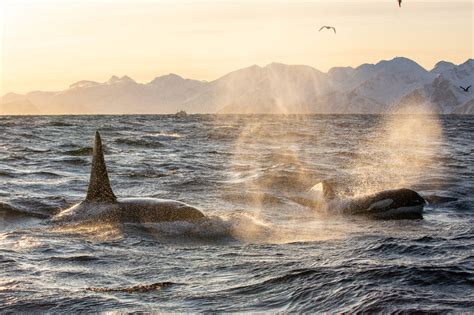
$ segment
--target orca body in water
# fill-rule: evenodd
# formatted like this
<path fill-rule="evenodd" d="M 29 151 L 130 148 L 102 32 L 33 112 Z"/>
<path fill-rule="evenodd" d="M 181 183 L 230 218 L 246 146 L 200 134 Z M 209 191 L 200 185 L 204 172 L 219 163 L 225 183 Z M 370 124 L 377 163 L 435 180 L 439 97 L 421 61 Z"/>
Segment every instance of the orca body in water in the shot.
<path fill-rule="evenodd" d="M 118 200 L 113 192 L 110 184 L 103 153 L 103 149 L 100 135 L 98 130 L 95 135 L 95 141 L 93 149 L 92 165 L 89 185 L 86 199 L 78 204 L 61 212 L 52 219 L 56 222 L 73 221 L 91 221 L 127 223 L 163 222 L 168 221 L 193 221 L 206 217 L 197 209 L 184 203 L 172 200 L 149 198 L 133 198 Z"/>
<path fill-rule="evenodd" d="M 316 207 L 324 207 L 330 212 L 334 212 L 346 215 L 355 215 L 364 216 L 375 219 L 383 219 L 387 220 L 394 219 L 422 219 L 424 206 L 428 203 L 416 191 L 404 188 L 400 189 L 386 190 L 375 193 L 352 198 L 336 198 L 334 191 L 330 184 L 324 181 L 314 186 L 309 192 L 312 197 L 310 204 Z"/>

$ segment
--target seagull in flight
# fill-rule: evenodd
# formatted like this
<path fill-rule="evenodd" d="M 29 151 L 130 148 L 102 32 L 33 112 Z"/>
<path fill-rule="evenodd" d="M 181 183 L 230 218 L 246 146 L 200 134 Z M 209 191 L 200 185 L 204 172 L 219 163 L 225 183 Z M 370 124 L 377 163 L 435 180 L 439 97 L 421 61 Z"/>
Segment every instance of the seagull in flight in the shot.
<path fill-rule="evenodd" d="M 464 92 L 468 92 L 472 85 L 469 85 L 469 86 L 465 88 L 466 87 L 460 86 L 460 87 Z"/>
<path fill-rule="evenodd" d="M 332 26 L 323 26 L 318 30 L 320 31 L 324 29 L 332 29 L 336 35 L 336 28 Z"/>
<path fill-rule="evenodd" d="M 401 7 L 402 1 L 403 0 L 398 0 L 399 7 Z"/>

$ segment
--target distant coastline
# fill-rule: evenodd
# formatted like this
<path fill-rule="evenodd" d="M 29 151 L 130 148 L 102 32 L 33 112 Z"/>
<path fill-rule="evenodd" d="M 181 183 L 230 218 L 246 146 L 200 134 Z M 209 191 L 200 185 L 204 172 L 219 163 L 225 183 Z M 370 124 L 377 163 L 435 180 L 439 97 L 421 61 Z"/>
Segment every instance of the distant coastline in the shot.
<path fill-rule="evenodd" d="M 381 61 L 376 64 L 364 64 L 356 68 L 346 67 L 336 67 L 325 73 L 308 66 L 273 63 L 263 67 L 255 65 L 232 72 L 210 82 L 186 79 L 174 74 L 160 76 L 147 83 L 138 83 L 128 76 L 118 77 L 113 75 L 108 81 L 101 83 L 84 80 L 71 84 L 67 90 L 53 92 L 35 91 L 24 94 L 8 93 L 0 98 L 0 115 L 16 115 L 20 114 L 39 115 L 167 114 L 176 114 L 177 107 L 189 114 L 372 114 L 401 113 L 474 114 L 474 91 L 465 92 L 458 86 L 471 84 L 474 80 L 474 60 L 470 59 L 459 65 L 443 61 L 438 62 L 430 72 L 408 58 L 398 57 L 388 61 Z"/>

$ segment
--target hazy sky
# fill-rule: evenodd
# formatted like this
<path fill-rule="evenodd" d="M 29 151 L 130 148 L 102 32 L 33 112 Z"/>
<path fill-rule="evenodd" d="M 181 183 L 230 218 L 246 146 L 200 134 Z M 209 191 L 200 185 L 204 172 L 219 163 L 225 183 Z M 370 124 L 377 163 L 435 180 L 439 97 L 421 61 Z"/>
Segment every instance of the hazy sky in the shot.
<path fill-rule="evenodd" d="M 341 1 L 317 0 L 309 1 L 233 0 L 181 1 L 122 0 L 82 1 L 77 0 L 49 1 L 2 0 L 0 4 L 1 15 L 0 34 L 1 73 L 0 94 L 13 91 L 20 93 L 32 90 L 60 90 L 79 80 L 105 81 L 112 75 L 128 75 L 140 82 L 148 82 L 157 76 L 173 72 L 189 78 L 212 80 L 230 71 L 256 64 L 263 66 L 273 61 L 291 64 L 307 64 L 325 72 L 333 66 L 355 66 L 367 62 L 372 63 L 397 56 L 404 56 L 413 59 L 429 70 L 439 59 L 460 63 L 473 56 L 473 0 L 404 0 L 403 7 L 398 9 L 397 0 L 349 0 Z M 330 31 L 318 32 L 319 26 L 329 24 L 337 27 L 337 36 Z"/>

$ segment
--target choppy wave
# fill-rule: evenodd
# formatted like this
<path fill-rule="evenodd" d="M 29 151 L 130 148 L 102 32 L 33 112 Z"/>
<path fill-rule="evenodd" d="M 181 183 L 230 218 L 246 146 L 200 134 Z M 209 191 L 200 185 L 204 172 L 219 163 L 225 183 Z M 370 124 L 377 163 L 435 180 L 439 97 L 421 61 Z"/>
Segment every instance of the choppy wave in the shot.
<path fill-rule="evenodd" d="M 160 141 L 156 140 L 145 139 L 137 138 L 119 138 L 115 140 L 115 144 L 123 145 L 139 147 L 143 147 L 147 148 L 148 147 L 152 148 L 157 147 L 162 147 L 163 145 Z"/>
<path fill-rule="evenodd" d="M 34 197 L 23 198 L 19 197 L 14 199 L 13 198 L 8 202 L 0 202 L 0 211 L 3 215 L 12 216 L 24 216 L 40 218 L 44 219 L 49 218 L 71 204 L 66 199 L 62 197 L 50 196 L 43 196 L 42 198 Z"/>
<path fill-rule="evenodd" d="M 165 312 L 254 312 L 401 313 L 420 312 L 443 313 L 469 313 L 474 307 L 472 292 L 474 278 L 473 241 L 474 182 L 471 132 L 474 128 L 474 117 L 440 117 L 443 135 L 435 139 L 439 150 L 427 153 L 406 144 L 398 154 L 419 166 L 430 153 L 431 158 L 411 175 L 401 168 L 389 177 L 382 166 L 393 170 L 383 153 L 386 148 L 376 134 L 386 131 L 386 118 L 375 116 L 310 116 L 297 118 L 272 116 L 198 116 L 178 118 L 171 116 L 25 117 L 0 117 L 0 126 L 10 130 L 0 136 L 0 313 L 35 312 Z M 101 130 L 111 184 L 117 197 L 155 197 L 179 200 L 199 208 L 208 218 L 195 222 L 130 223 L 114 224 L 95 222 L 54 225 L 48 220 L 58 212 L 85 198 L 90 171 L 91 142 L 96 129 Z M 383 189 L 389 185 L 414 188 L 428 201 L 422 221 L 373 221 L 318 212 L 304 200 L 304 193 L 322 179 L 334 179 L 343 193 L 350 195 L 365 189 Z M 395 154 L 390 154 L 391 162 L 398 162 Z"/>
<path fill-rule="evenodd" d="M 69 127 L 74 125 L 74 124 L 63 121 L 59 121 L 60 120 L 56 121 L 52 121 L 48 123 L 49 126 L 58 127 Z"/>
<path fill-rule="evenodd" d="M 128 173 L 127 175 L 132 178 L 158 178 L 168 176 L 170 175 L 166 172 L 163 172 L 159 170 L 144 170 L 142 171 L 137 171 Z"/>
<path fill-rule="evenodd" d="M 153 291 L 158 291 L 162 289 L 176 284 L 172 282 L 156 282 L 158 283 L 154 283 L 145 285 L 139 285 L 127 287 L 111 288 L 97 288 L 91 287 L 86 289 L 88 290 L 96 292 L 115 292 L 138 293 L 143 293 Z"/>
<path fill-rule="evenodd" d="M 94 262 L 98 260 L 98 258 L 92 255 L 74 255 L 70 256 L 57 256 L 49 258 L 50 262 L 55 262 L 63 264 L 64 263 L 81 263 Z"/>
<path fill-rule="evenodd" d="M 65 150 L 64 154 L 72 156 L 88 156 L 92 155 L 93 150 L 92 147 L 83 147 L 78 149 L 66 151 Z"/>
<path fill-rule="evenodd" d="M 13 171 L 9 172 L 11 171 L 0 171 L 0 177 L 4 177 L 13 178 L 15 177 L 15 175 Z"/>
<path fill-rule="evenodd" d="M 176 140 L 182 138 L 183 136 L 178 133 L 174 133 L 160 132 L 159 133 L 153 134 L 150 136 L 157 138 L 157 140 L 161 141 Z"/>

